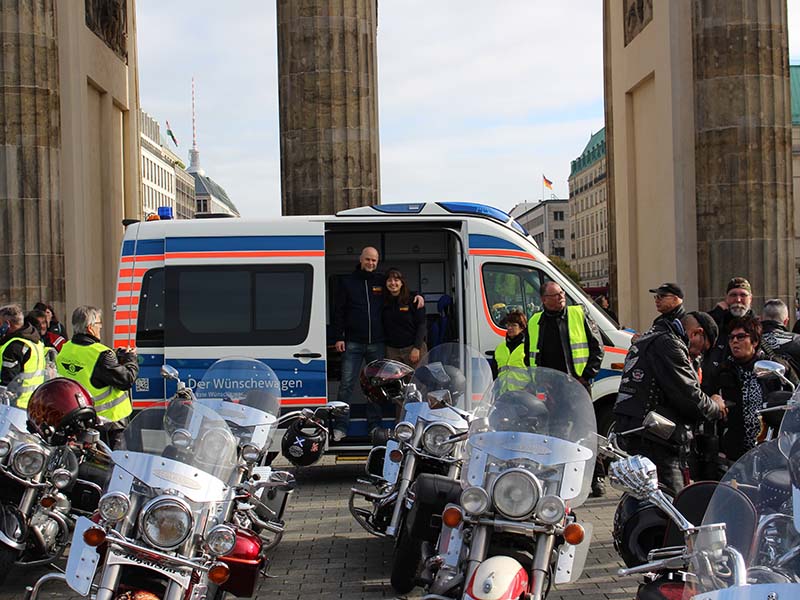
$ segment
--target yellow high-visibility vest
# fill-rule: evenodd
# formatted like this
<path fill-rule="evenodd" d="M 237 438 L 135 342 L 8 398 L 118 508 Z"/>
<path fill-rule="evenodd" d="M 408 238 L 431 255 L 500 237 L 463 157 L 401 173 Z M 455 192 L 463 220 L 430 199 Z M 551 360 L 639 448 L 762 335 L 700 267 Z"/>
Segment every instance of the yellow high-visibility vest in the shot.
<path fill-rule="evenodd" d="M 589 356 L 589 345 L 584 323 L 584 314 L 583 307 L 579 305 L 567 306 L 567 315 L 570 349 L 576 375 L 581 376 L 587 364 Z M 542 312 L 538 312 L 529 319 L 528 331 L 531 354 L 531 367 L 535 366 L 536 354 L 538 348 L 539 328 Z"/>
<path fill-rule="evenodd" d="M 498 379 L 501 383 L 500 394 L 510 391 L 515 391 L 524 389 L 531 381 L 531 377 L 527 366 L 525 363 L 525 342 L 521 343 L 510 353 L 505 341 L 499 344 L 495 350 L 494 357 L 498 367 Z"/>
<path fill-rule="evenodd" d="M 34 390 L 44 382 L 45 372 L 45 347 L 41 342 L 35 343 L 30 340 L 19 337 L 15 337 L 10 340 L 0 348 L 0 359 L 9 345 L 14 342 L 19 341 L 26 345 L 30 350 L 31 354 L 16 379 L 21 385 L 21 392 L 17 398 L 16 402 L 16 406 L 20 408 L 27 408 L 29 400 Z M 5 360 L 3 360 L 3 367 L 7 367 L 12 365 L 7 365 Z"/>

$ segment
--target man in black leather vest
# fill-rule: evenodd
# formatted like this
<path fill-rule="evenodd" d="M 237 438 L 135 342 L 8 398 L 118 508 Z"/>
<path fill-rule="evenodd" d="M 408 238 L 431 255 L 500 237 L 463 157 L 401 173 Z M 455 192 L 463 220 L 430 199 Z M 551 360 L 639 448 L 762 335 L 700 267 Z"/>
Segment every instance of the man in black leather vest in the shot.
<path fill-rule="evenodd" d="M 615 430 L 621 432 L 641 426 L 644 416 L 652 409 L 675 422 L 677 426 L 671 440 L 662 440 L 643 432 L 619 438 L 620 447 L 629 452 L 646 456 L 656 464 L 659 481 L 676 493 L 685 486 L 681 465 L 681 453 L 688 446 L 692 427 L 703 419 L 714 420 L 724 417 L 727 411 L 720 395 L 707 396 L 700 388 L 700 383 L 690 356 L 690 345 L 696 354 L 713 344 L 697 319 L 690 312 L 680 320 L 649 330 L 632 345 L 626 357 L 620 388 L 613 411 L 616 419 Z"/>

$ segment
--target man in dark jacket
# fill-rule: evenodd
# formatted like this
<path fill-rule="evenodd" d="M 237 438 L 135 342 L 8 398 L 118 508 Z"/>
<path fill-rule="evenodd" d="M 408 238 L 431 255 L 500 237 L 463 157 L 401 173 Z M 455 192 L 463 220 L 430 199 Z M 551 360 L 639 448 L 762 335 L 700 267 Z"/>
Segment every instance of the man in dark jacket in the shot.
<path fill-rule="evenodd" d="M 728 345 L 728 328 L 731 321 L 736 318 L 754 316 L 751 309 L 752 297 L 752 289 L 748 280 L 743 277 L 734 277 L 728 282 L 725 299 L 719 302 L 709 313 L 716 322 L 720 331 L 716 344 L 705 357 L 703 364 L 704 379 L 710 377 L 715 378 L 721 366 L 730 353 Z"/>
<path fill-rule="evenodd" d="M 762 311 L 761 322 L 763 330 L 762 341 L 762 348 L 783 358 L 789 363 L 796 376 L 800 376 L 800 335 L 788 331 L 789 313 L 787 305 L 781 299 L 771 299 L 766 302 Z"/>
<path fill-rule="evenodd" d="M 620 444 L 627 452 L 646 455 L 657 465 L 659 481 L 676 493 L 685 486 L 681 469 L 681 453 L 687 450 L 691 429 L 702 420 L 714 420 L 724 417 L 727 411 L 720 395 L 709 396 L 701 390 L 697 372 L 693 367 L 690 354 L 698 354 L 710 346 L 705 330 L 695 317 L 686 314 L 683 319 L 654 328 L 643 334 L 631 347 L 626 357 L 619 393 L 613 410 L 618 431 L 626 431 L 641 426 L 644 416 L 652 409 L 675 422 L 677 426 L 672 438 L 668 442 L 642 432 L 620 438 Z"/>
<path fill-rule="evenodd" d="M 670 282 L 666 282 L 655 288 L 648 291 L 654 294 L 655 305 L 659 315 L 654 321 L 652 327 L 664 327 L 681 318 L 685 315 L 685 310 L 683 306 L 684 297 L 684 293 L 682 289 L 678 284 Z"/>
<path fill-rule="evenodd" d="M 19 377 L 20 381 L 19 395 L 16 400 L 17 406 L 21 408 L 25 408 L 32 392 L 39 385 L 44 382 L 44 347 L 36 330 L 31 324 L 25 322 L 22 310 L 19 305 L 7 305 L 0 308 L 0 356 L 2 360 L 2 369 L 0 373 L 0 385 L 6 386 Z"/>

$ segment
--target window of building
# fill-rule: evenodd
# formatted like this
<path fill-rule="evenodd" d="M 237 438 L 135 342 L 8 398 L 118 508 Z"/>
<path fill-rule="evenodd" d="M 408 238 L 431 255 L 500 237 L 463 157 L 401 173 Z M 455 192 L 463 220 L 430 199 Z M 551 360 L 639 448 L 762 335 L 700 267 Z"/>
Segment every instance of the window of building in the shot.
<path fill-rule="evenodd" d="M 554 211 L 554 220 L 557 221 L 564 221 L 564 211 Z"/>
<path fill-rule="evenodd" d="M 562 229 L 554 229 L 554 239 L 564 239 L 564 230 Z"/>
<path fill-rule="evenodd" d="M 553 249 L 553 254 L 556 256 L 561 257 L 565 257 L 565 248 L 561 247 L 557 247 Z"/>

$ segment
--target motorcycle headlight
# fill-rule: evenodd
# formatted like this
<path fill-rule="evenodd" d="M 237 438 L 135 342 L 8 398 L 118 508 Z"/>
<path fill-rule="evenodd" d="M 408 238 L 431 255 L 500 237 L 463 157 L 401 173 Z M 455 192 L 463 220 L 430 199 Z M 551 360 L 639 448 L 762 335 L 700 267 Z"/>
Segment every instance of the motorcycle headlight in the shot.
<path fill-rule="evenodd" d="M 488 494 L 483 488 L 477 487 L 467 487 L 462 493 L 460 497 L 460 504 L 466 513 L 474 515 L 480 515 L 484 513 L 488 510 L 490 501 Z"/>
<path fill-rule="evenodd" d="M 428 454 L 438 457 L 443 457 L 450 453 L 455 443 L 446 441 L 449 437 L 455 434 L 455 430 L 450 426 L 443 423 L 434 423 L 426 427 L 423 433 L 422 443 L 423 447 Z"/>
<path fill-rule="evenodd" d="M 257 445 L 248 443 L 243 446 L 241 451 L 241 455 L 244 460 L 251 463 L 258 461 L 261 453 L 260 449 Z"/>
<path fill-rule="evenodd" d="M 187 502 L 178 497 L 170 496 L 159 496 L 148 502 L 144 507 L 142 513 L 140 531 L 147 542 L 158 548 L 167 550 L 178 547 L 188 538 L 192 531 L 193 521 L 191 509 Z"/>
<path fill-rule="evenodd" d="M 10 453 L 12 445 L 9 439 L 5 438 L 0 438 L 0 458 L 4 458 Z"/>
<path fill-rule="evenodd" d="M 182 449 L 186 449 L 190 447 L 192 439 L 192 434 L 186 429 L 181 428 L 176 430 L 172 433 L 171 440 L 172 444 L 177 448 Z"/>
<path fill-rule="evenodd" d="M 521 520 L 530 516 L 534 510 L 541 495 L 541 484 L 532 474 L 522 469 L 511 469 L 501 474 L 496 480 L 493 487 L 492 499 L 497 511 L 507 518 L 515 520 Z"/>
<path fill-rule="evenodd" d="M 413 424 L 404 421 L 397 424 L 394 431 L 394 434 L 397 440 L 405 442 L 411 440 L 414 434 L 415 429 Z"/>
<path fill-rule="evenodd" d="M 128 497 L 121 492 L 110 492 L 101 497 L 98 504 L 98 509 L 101 516 L 105 521 L 114 523 L 123 519 L 127 514 L 130 507 L 130 501 Z"/>
<path fill-rule="evenodd" d="M 231 448 L 236 446 L 236 442 L 232 435 L 228 430 L 221 428 L 216 428 L 207 430 L 202 436 L 198 450 L 198 456 L 199 460 L 205 463 L 215 463 L 226 460 Z"/>
<path fill-rule="evenodd" d="M 536 508 L 535 512 L 537 519 L 548 524 L 555 524 L 559 522 L 563 519 L 565 512 L 565 503 L 560 497 L 552 495 L 542 496 Z"/>
<path fill-rule="evenodd" d="M 236 542 L 236 535 L 234 529 L 227 525 L 221 524 L 212 528 L 206 536 L 206 544 L 210 552 L 216 556 L 222 556 L 226 555 L 232 551 Z"/>
<path fill-rule="evenodd" d="M 38 445 L 30 443 L 26 443 L 17 447 L 11 454 L 11 462 L 13 470 L 20 476 L 28 478 L 35 476 L 43 469 L 45 461 L 45 456 L 44 452 Z"/>
<path fill-rule="evenodd" d="M 51 474 L 50 479 L 53 484 L 57 489 L 62 490 L 69 486 L 73 481 L 73 475 L 68 469 L 58 468 Z"/>

